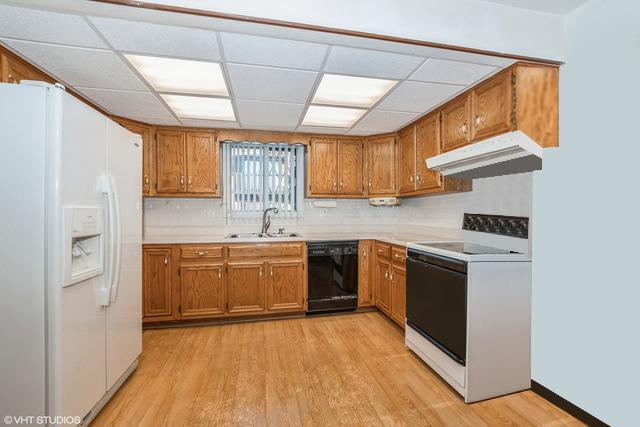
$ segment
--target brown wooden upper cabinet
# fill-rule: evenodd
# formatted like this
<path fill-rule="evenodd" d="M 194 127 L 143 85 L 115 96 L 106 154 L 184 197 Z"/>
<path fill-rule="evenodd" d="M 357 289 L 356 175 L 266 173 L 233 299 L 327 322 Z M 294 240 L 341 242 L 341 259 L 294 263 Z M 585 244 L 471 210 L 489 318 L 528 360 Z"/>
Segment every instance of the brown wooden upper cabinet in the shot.
<path fill-rule="evenodd" d="M 55 81 L 43 73 L 40 72 L 35 68 L 7 54 L 0 53 L 0 81 L 6 83 L 19 83 L 23 80 L 29 80 L 44 81 L 52 84 Z"/>
<path fill-rule="evenodd" d="M 512 103 L 513 99 L 512 92 L 512 76 L 511 69 L 500 74 L 477 87 L 471 93 L 471 112 L 472 110 L 471 140 L 474 141 L 483 139 L 510 131 L 512 127 Z"/>
<path fill-rule="evenodd" d="M 155 169 L 154 155 L 154 151 L 152 147 L 151 140 L 152 130 L 151 126 L 136 122 L 120 118 L 114 118 L 115 121 L 119 123 L 131 132 L 140 135 L 142 139 L 142 190 L 143 196 L 153 196 L 155 193 L 155 174 L 153 173 Z"/>
<path fill-rule="evenodd" d="M 363 143 L 362 139 L 332 138 L 310 138 L 309 150 L 308 175 L 308 197 L 356 197 L 364 195 L 363 172 Z"/>
<path fill-rule="evenodd" d="M 391 196 L 395 195 L 395 136 L 384 136 L 367 139 L 366 143 L 367 161 L 368 180 L 367 185 L 367 194 L 370 196 Z"/>
<path fill-rule="evenodd" d="M 442 151 L 448 151 L 466 145 L 471 141 L 469 123 L 471 112 L 471 96 L 466 94 L 445 107 L 442 111 Z"/>
<path fill-rule="evenodd" d="M 440 154 L 440 117 L 438 112 L 423 118 L 416 124 L 403 129 L 399 134 L 398 151 L 398 163 L 400 184 L 398 191 L 400 195 L 411 194 L 416 194 L 425 190 L 437 189 L 442 186 L 441 173 L 427 169 L 425 159 Z"/>
<path fill-rule="evenodd" d="M 414 191 L 416 184 L 416 130 L 415 126 L 411 126 L 404 129 L 398 134 L 398 159 L 397 163 L 399 168 L 399 193 L 401 194 Z"/>
<path fill-rule="evenodd" d="M 557 147 L 559 143 L 559 75 L 557 67 L 526 63 L 518 63 L 486 80 L 444 106 L 441 111 L 442 117 L 442 151 L 445 152 L 510 131 L 521 130 L 542 147 Z"/>
<path fill-rule="evenodd" d="M 156 164 L 157 186 L 156 196 L 208 197 L 220 197 L 219 179 L 220 175 L 219 144 L 213 132 L 184 131 L 169 129 L 158 129 L 156 133 Z"/>

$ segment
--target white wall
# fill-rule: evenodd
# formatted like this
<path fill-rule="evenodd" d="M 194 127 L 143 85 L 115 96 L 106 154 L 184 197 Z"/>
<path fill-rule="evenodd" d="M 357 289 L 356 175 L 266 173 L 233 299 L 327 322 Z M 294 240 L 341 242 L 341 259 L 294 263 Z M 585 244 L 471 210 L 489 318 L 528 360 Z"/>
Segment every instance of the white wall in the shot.
<path fill-rule="evenodd" d="M 546 151 L 542 174 L 534 176 L 533 225 L 533 298 L 532 375 L 533 379 L 605 422 L 617 426 L 638 425 L 638 397 L 640 346 L 640 281 L 638 274 L 640 235 L 638 230 L 640 146 L 638 126 L 640 119 L 640 3 L 636 0 L 592 0 L 566 17 L 565 37 L 566 63 L 561 69 L 561 148 Z"/>
<path fill-rule="evenodd" d="M 297 220 L 281 221 L 275 215 L 272 220 L 274 228 L 281 224 L 291 231 L 295 231 L 296 227 L 314 227 L 318 226 L 378 228 L 373 226 L 405 225 L 461 228 L 463 212 L 511 215 L 518 216 L 530 216 L 531 204 L 531 188 L 532 178 L 530 173 L 504 177 L 488 178 L 473 181 L 473 192 L 403 199 L 403 205 L 396 207 L 371 207 L 366 200 L 337 200 L 337 208 L 314 208 L 311 199 L 305 199 L 303 217 Z M 188 228 L 191 233 L 195 227 L 205 232 L 212 228 L 222 227 L 230 232 L 248 228 L 255 230 L 259 220 L 240 220 L 230 221 L 225 218 L 225 210 L 221 199 L 145 199 L 144 212 L 145 235 L 179 232 L 179 228 Z"/>
<path fill-rule="evenodd" d="M 321 0 L 281 0 L 274 2 L 258 0 L 229 1 L 225 0 L 150 0 L 154 3 L 251 16 L 367 32 L 500 52 L 505 52 L 541 58 L 562 60 L 561 44 L 557 43 L 562 34 L 562 16 L 475 0 Z"/>

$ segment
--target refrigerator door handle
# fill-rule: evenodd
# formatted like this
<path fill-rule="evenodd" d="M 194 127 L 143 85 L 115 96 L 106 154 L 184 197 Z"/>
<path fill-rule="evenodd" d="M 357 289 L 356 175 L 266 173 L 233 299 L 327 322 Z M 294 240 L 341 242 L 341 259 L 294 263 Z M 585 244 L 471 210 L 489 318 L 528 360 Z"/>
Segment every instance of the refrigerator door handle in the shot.
<path fill-rule="evenodd" d="M 119 203 L 119 195 L 117 189 L 117 185 L 114 179 L 110 175 L 110 179 L 112 184 L 115 220 L 115 240 L 114 244 L 115 252 L 115 263 L 112 278 L 110 281 L 110 302 L 114 302 L 116 299 L 121 272 L 122 241 L 122 228 L 121 215 Z"/>
<path fill-rule="evenodd" d="M 107 278 L 106 276 L 107 283 L 105 287 L 98 290 L 97 296 L 98 304 L 104 306 L 108 306 L 115 298 L 114 286 L 117 287 L 117 278 L 119 275 L 119 256 L 120 250 L 119 246 L 121 233 L 120 229 L 119 210 L 115 182 L 111 176 L 102 176 L 102 191 L 106 196 L 108 229 L 107 238 L 107 255 L 108 259 Z"/>

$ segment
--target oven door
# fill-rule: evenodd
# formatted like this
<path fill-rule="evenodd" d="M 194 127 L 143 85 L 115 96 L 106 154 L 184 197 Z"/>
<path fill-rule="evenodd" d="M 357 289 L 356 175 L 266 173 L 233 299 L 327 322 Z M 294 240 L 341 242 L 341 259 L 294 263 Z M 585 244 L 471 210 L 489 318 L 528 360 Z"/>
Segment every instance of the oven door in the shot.
<path fill-rule="evenodd" d="M 466 290 L 466 263 L 460 261 L 442 257 L 410 252 L 407 261 L 407 323 L 418 332 L 460 364 L 464 365 L 466 356 L 466 327 L 467 313 Z"/>

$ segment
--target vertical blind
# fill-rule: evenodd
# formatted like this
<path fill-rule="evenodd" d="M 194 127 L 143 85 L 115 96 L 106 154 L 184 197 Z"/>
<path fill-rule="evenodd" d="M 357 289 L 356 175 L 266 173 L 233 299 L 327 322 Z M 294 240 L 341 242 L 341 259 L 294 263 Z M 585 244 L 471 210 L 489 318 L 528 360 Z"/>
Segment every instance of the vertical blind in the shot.
<path fill-rule="evenodd" d="M 244 142 L 229 142 L 223 144 L 223 153 L 226 165 L 224 179 L 227 215 L 231 217 L 242 218 L 256 217 L 262 214 L 263 210 L 269 207 L 276 207 L 279 211 L 279 217 L 294 217 L 298 216 L 303 190 L 301 182 L 302 176 L 303 145 L 277 144 L 267 144 Z"/>

